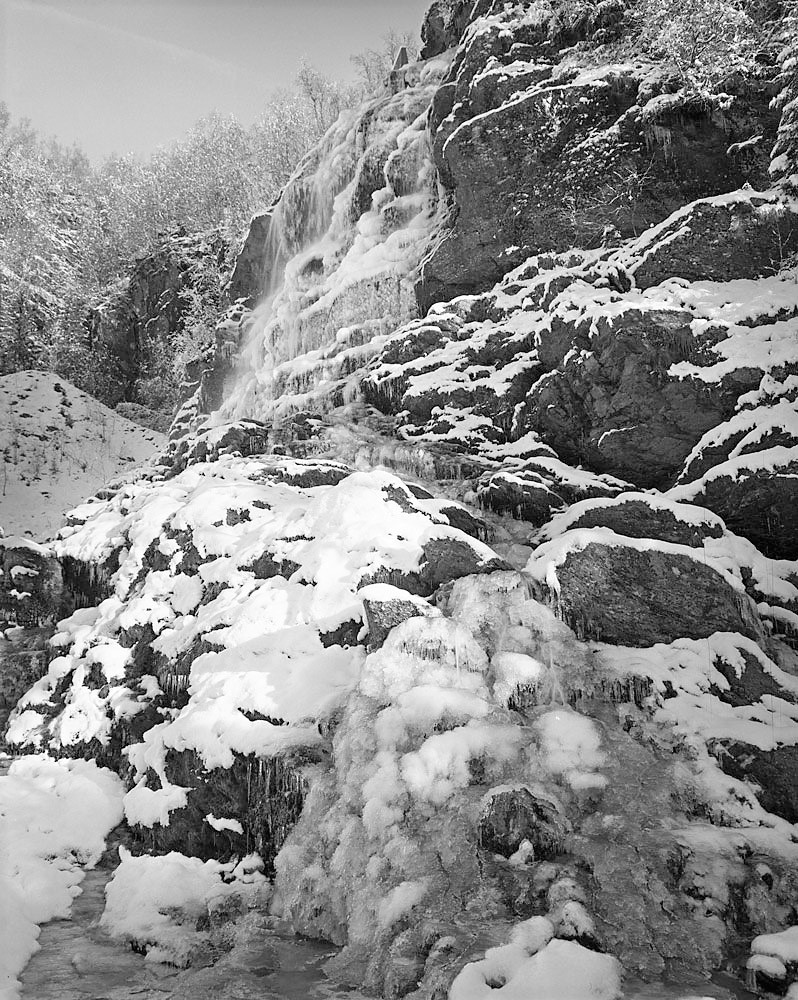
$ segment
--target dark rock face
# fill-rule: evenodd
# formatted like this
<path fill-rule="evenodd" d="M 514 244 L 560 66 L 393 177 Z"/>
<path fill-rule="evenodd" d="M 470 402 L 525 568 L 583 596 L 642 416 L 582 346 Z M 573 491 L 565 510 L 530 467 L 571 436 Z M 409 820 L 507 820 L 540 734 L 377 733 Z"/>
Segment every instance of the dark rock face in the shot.
<path fill-rule="evenodd" d="M 553 35 L 552 24 L 502 11 L 494 4 L 490 29 L 485 27 L 460 50 L 444 92 L 438 95 L 431 120 L 435 160 L 452 208 L 442 239 L 426 258 L 417 292 L 422 313 L 434 302 L 485 289 L 524 258 L 539 251 L 561 251 L 570 246 L 597 247 L 610 230 L 616 238 L 633 236 L 693 199 L 730 191 L 745 183 L 767 188 L 768 149 L 776 130 L 777 116 L 769 108 L 770 91 L 756 80 L 723 105 L 671 96 L 672 83 L 655 65 L 640 63 L 592 69 L 586 73 L 558 65 L 560 45 L 571 45 L 577 38 Z M 758 133 L 768 137 L 760 146 L 739 156 L 726 151 Z"/>
<path fill-rule="evenodd" d="M 743 468 L 702 480 L 699 489 L 692 494 L 691 501 L 708 508 L 722 517 L 730 529 L 750 539 L 764 553 L 771 558 L 798 559 L 798 458 L 793 458 L 795 450 L 778 449 L 784 453 L 780 462 L 777 456 L 772 466 Z"/>
<path fill-rule="evenodd" d="M 51 628 L 40 628 L 30 627 L 23 629 L 13 629 L 6 633 L 0 632 L 0 746 L 8 717 L 20 698 L 45 672 L 50 653 L 47 643 L 51 633 Z"/>
<path fill-rule="evenodd" d="M 52 624 L 65 612 L 62 573 L 60 563 L 45 547 L 19 540 L 4 540 L 0 537 L 0 617 L 8 624 L 30 627 Z"/>
<path fill-rule="evenodd" d="M 516 852 L 524 840 L 532 844 L 535 860 L 552 860 L 562 851 L 569 824 L 554 800 L 535 796 L 526 786 L 514 789 L 501 791 L 491 796 L 479 820 L 478 841 L 481 847 L 494 853 L 509 857 Z"/>
<path fill-rule="evenodd" d="M 255 215 L 251 220 L 247 234 L 236 258 L 234 266 L 226 291 L 227 296 L 231 304 L 243 299 L 246 306 L 253 307 L 260 298 L 265 290 L 271 272 L 276 265 L 274 254 L 270 252 L 272 230 L 273 212 L 269 210 Z"/>
<path fill-rule="evenodd" d="M 135 262 L 128 277 L 112 290 L 90 310 L 87 322 L 92 343 L 101 344 L 109 353 L 118 368 L 119 383 L 116 390 L 119 399 L 134 399 L 135 385 L 159 344 L 167 343 L 182 327 L 191 294 L 196 293 L 211 304 L 222 305 L 221 289 L 226 275 L 226 263 L 229 247 L 220 232 L 189 234 L 178 232 L 168 237 L 155 249 Z"/>
<path fill-rule="evenodd" d="M 472 0 L 434 0 L 427 12 L 421 30 L 423 46 L 421 53 L 421 59 L 430 59 L 458 44 L 476 6 L 485 6 L 484 2 L 476 5 Z"/>
<path fill-rule="evenodd" d="M 584 511 L 569 525 L 573 528 L 606 527 L 618 534 L 634 538 L 649 538 L 699 548 L 707 537 L 720 538 L 723 532 L 722 526 L 708 515 L 705 521 L 697 523 L 693 520 L 681 520 L 672 509 L 657 508 L 645 498 L 622 494 L 611 503 L 602 503 Z"/>
<path fill-rule="evenodd" d="M 728 774 L 739 779 L 746 779 L 753 783 L 757 797 L 764 808 L 792 823 L 798 822 L 798 784 L 795 779 L 798 772 L 798 747 L 786 746 L 764 751 L 746 744 L 732 742 L 717 748 L 716 752 L 720 766 Z"/>
<path fill-rule="evenodd" d="M 642 551 L 622 545 L 610 546 L 596 542 L 569 553 L 557 572 L 560 583 L 558 602 L 561 616 L 580 637 L 626 646 L 649 646 L 659 642 L 668 643 L 682 637 L 704 638 L 717 631 L 733 631 L 756 639 L 763 633 L 752 602 L 745 594 L 737 591 L 714 570 L 690 557 L 654 549 Z"/>
<path fill-rule="evenodd" d="M 709 392 L 702 382 L 664 378 L 664 372 L 694 349 L 689 314 L 663 310 L 627 311 L 613 323 L 600 320 L 589 345 L 589 357 L 572 352 L 550 375 L 533 386 L 526 401 L 527 423 L 570 462 L 581 462 L 646 487 L 664 483 L 673 477 L 699 437 L 731 414 L 733 399 L 731 393 Z M 759 376 L 752 376 L 745 389 L 758 384 Z M 580 330 L 573 339 L 578 343 Z"/>
<path fill-rule="evenodd" d="M 774 204 L 772 199 L 731 199 L 728 205 L 700 203 L 693 206 L 685 213 L 677 213 L 657 234 L 657 242 L 634 269 L 635 284 L 641 288 L 651 287 L 670 277 L 676 276 L 690 280 L 728 281 L 736 278 L 775 274 L 786 258 L 798 245 L 798 217 L 787 204 Z"/>
<path fill-rule="evenodd" d="M 162 854 L 174 850 L 203 859 L 240 856 L 255 852 L 263 859 L 265 872 L 272 875 L 274 859 L 301 812 L 308 786 L 304 771 L 309 765 L 317 764 L 321 756 L 318 747 L 304 749 L 298 748 L 285 755 L 266 758 L 236 754 L 232 767 L 206 769 L 197 754 L 191 751 L 171 752 L 168 759 L 168 770 L 171 781 L 191 789 L 186 807 L 173 814 L 167 827 L 156 824 L 151 828 L 133 826 L 134 837 L 141 845 Z M 227 829 L 217 830 L 204 818 L 209 814 L 218 818 L 239 817 L 244 833 Z"/>
<path fill-rule="evenodd" d="M 95 606 L 113 593 L 112 575 L 115 568 L 113 559 L 107 564 L 90 563 L 68 556 L 59 559 L 63 581 L 62 613 L 66 613 L 66 605 L 71 609 Z"/>

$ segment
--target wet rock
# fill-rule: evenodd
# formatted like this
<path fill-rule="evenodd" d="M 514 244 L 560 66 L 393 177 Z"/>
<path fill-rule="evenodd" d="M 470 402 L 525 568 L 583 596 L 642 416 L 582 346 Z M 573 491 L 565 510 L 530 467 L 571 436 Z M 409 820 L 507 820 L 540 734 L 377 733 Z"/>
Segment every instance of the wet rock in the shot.
<path fill-rule="evenodd" d="M 257 214 L 251 219 L 248 230 L 237 256 L 226 290 L 227 297 L 232 304 L 241 299 L 248 307 L 254 307 L 261 297 L 269 280 L 269 276 L 276 263 L 274 251 L 270 252 L 272 231 L 273 211 L 269 210 Z"/>
<path fill-rule="evenodd" d="M 666 373 L 670 365 L 684 360 L 694 348 L 690 314 L 676 309 L 625 309 L 621 323 L 598 317 L 587 352 L 572 349 L 560 366 L 533 386 L 526 401 L 525 427 L 535 431 L 567 461 L 577 465 L 585 461 L 591 467 L 646 487 L 670 482 L 700 437 L 728 416 L 738 393 L 758 384 L 761 375 L 752 373 L 748 382 L 735 387 L 735 392 L 693 380 L 670 379 Z M 579 327 L 573 330 L 572 348 L 580 347 Z"/>
<path fill-rule="evenodd" d="M 524 785 L 515 788 L 496 790 L 488 795 L 479 820 L 478 841 L 482 848 L 508 858 L 516 853 L 524 840 L 532 844 L 534 861 L 551 860 L 561 853 L 569 828 L 569 824 L 557 803 L 551 798 L 534 793 Z"/>

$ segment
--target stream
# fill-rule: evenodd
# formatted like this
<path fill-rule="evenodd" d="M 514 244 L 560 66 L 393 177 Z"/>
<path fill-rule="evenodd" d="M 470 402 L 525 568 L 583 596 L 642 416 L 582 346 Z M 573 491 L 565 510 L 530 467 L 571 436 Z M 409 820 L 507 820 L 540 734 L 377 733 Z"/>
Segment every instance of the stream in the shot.
<path fill-rule="evenodd" d="M 22 1000 L 163 1000 L 334 1000 L 338 997 L 361 1000 L 360 995 L 333 985 L 322 972 L 322 965 L 337 952 L 334 947 L 267 928 L 254 931 L 247 940 L 211 966 L 183 970 L 147 961 L 126 944 L 109 938 L 98 926 L 105 902 L 104 890 L 118 860 L 115 845 L 108 849 L 95 869 L 86 872 L 79 895 L 74 901 L 69 919 L 54 920 L 42 926 L 38 950 L 22 974 Z"/>
<path fill-rule="evenodd" d="M 184 970 L 147 960 L 126 942 L 113 939 L 98 925 L 105 906 L 105 888 L 118 864 L 118 844 L 125 839 L 121 826 L 108 837 L 107 847 L 96 867 L 86 871 L 68 918 L 51 920 L 41 926 L 38 949 L 20 976 L 22 1000 L 256 1000 L 367 1000 L 363 995 L 332 983 L 324 974 L 323 965 L 338 952 L 334 946 L 300 937 L 280 928 L 271 917 L 253 911 L 240 921 L 235 948 L 213 962 L 209 954 L 194 967 Z M 12 758 L 0 752 L 0 780 L 7 774 Z"/>

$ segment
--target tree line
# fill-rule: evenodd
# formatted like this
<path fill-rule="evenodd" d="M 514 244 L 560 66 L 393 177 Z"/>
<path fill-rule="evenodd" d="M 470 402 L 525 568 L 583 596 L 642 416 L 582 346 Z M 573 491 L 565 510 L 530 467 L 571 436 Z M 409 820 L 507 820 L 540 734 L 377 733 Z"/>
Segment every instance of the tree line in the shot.
<path fill-rule="evenodd" d="M 41 136 L 28 120 L 14 121 L 7 107 L 0 102 L 0 375 L 31 367 L 52 370 L 102 398 L 109 361 L 92 341 L 87 324 L 87 310 L 127 275 L 130 265 L 170 233 L 216 231 L 233 250 L 251 216 L 271 203 L 294 168 L 345 108 L 358 104 L 386 75 L 399 45 L 413 45 L 408 36 L 390 30 L 379 47 L 352 57 L 358 78 L 350 84 L 331 79 L 302 62 L 291 85 L 274 93 L 252 126 L 245 126 L 233 116 L 214 112 L 197 121 L 185 135 L 145 159 L 132 154 L 111 156 L 95 167 L 81 149 Z M 189 312 L 202 312 L 193 294 Z"/>
<path fill-rule="evenodd" d="M 302 63 L 292 84 L 272 97 L 252 126 L 243 126 L 235 117 L 212 113 L 198 121 L 185 135 L 145 160 L 132 155 L 114 156 L 94 167 L 79 148 L 67 147 L 39 135 L 28 121 L 13 121 L 6 107 L 0 103 L 0 375 L 29 367 L 52 370 L 114 406 L 121 398 L 168 411 L 175 401 L 177 371 L 188 341 L 210 337 L 221 277 L 233 261 L 215 258 L 192 265 L 202 271 L 186 290 L 183 344 L 156 344 L 144 360 L 140 381 L 120 387 L 111 375 L 113 364 L 91 333 L 91 307 L 108 300 L 135 260 L 150 253 L 170 232 L 215 232 L 231 257 L 250 216 L 271 203 L 298 162 L 340 114 L 380 86 L 401 44 L 415 53 L 410 37 L 391 31 L 378 48 L 352 56 L 358 79 L 345 85 Z M 554 39 L 597 48 L 603 60 L 643 54 L 671 66 L 684 94 L 718 95 L 732 73 L 755 73 L 767 60 L 782 118 L 773 158 L 773 179 L 798 189 L 798 0 L 536 0 Z"/>

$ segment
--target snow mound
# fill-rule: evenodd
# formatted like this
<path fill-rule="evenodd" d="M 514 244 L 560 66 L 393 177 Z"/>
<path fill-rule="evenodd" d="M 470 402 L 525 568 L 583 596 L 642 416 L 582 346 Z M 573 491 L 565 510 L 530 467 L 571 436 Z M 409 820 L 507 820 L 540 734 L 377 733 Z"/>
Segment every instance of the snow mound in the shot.
<path fill-rule="evenodd" d="M 107 833 L 122 820 L 123 784 L 116 775 L 88 760 L 58 760 L 36 755 L 17 759 L 0 781 L 0 924 L 3 928 L 3 942 L 0 951 L 0 998 L 14 1000 L 19 992 L 18 976 L 38 948 L 39 924 L 68 915 L 74 898 L 79 895 L 83 869 L 95 866 L 103 851 Z"/>
<path fill-rule="evenodd" d="M 544 918 L 534 917 L 515 928 L 509 944 L 487 950 L 484 960 L 468 964 L 454 981 L 449 993 L 449 1000 L 488 1000 L 498 993 L 507 1000 L 615 1000 L 620 996 L 620 966 L 615 958 L 586 949 L 574 941 L 560 940 L 546 940 L 546 935 L 540 931 L 538 923 L 548 923 Z"/>
<path fill-rule="evenodd" d="M 254 906 L 264 895 L 265 877 L 250 864 L 225 865 L 213 860 L 203 861 L 174 852 L 161 857 L 135 856 L 120 846 L 120 863 L 106 889 L 106 904 L 100 924 L 111 936 L 123 939 L 146 951 L 146 960 L 186 967 L 209 940 L 209 933 L 197 930 L 198 920 L 206 923 L 209 915 L 233 899 L 240 907 L 242 896 L 246 906 Z"/>

